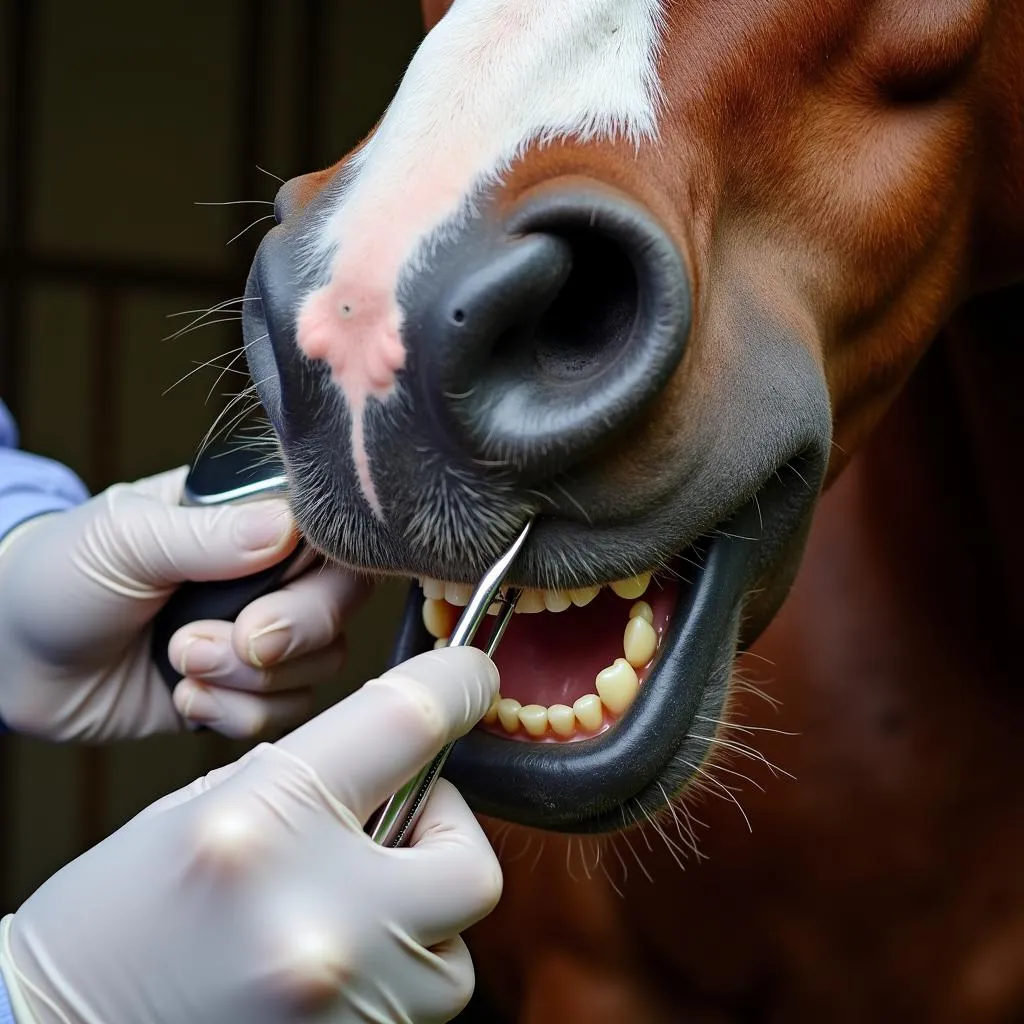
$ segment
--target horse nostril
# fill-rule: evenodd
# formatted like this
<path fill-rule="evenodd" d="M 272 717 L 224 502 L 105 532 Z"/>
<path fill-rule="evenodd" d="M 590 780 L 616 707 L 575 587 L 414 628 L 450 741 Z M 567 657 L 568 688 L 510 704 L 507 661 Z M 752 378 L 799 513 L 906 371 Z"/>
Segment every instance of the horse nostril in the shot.
<path fill-rule="evenodd" d="M 683 262 L 673 242 L 647 210 L 621 194 L 597 185 L 558 182 L 522 202 L 500 226 L 481 218 L 440 252 L 428 272 L 408 283 L 404 304 L 406 340 L 420 400 L 432 412 L 437 442 L 473 456 L 510 462 L 524 478 L 549 475 L 580 459 L 637 413 L 661 390 L 682 357 L 690 325 L 690 299 Z M 429 288 L 433 309 L 420 290 Z"/>
<path fill-rule="evenodd" d="M 526 344 L 513 333 L 502 339 L 494 355 L 500 358 L 504 346 L 528 349 L 522 353 L 533 358 L 539 375 L 568 382 L 601 371 L 604 366 L 615 361 L 629 344 L 638 313 L 638 285 L 635 268 L 617 242 L 596 232 L 570 229 L 561 234 L 571 257 L 571 269 L 558 293 L 532 326 L 531 335 Z"/>

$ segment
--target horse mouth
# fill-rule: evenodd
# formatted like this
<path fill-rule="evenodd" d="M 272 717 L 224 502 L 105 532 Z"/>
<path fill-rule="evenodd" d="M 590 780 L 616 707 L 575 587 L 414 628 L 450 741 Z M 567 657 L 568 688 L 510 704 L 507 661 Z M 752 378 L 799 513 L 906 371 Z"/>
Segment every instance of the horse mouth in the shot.
<path fill-rule="evenodd" d="M 525 590 L 494 659 L 503 679 L 502 690 L 478 728 L 513 741 L 551 743 L 580 742 L 608 731 L 628 712 L 654 666 L 663 639 L 675 614 L 684 564 L 681 558 L 678 565 L 655 574 L 647 570 L 624 580 L 566 590 Z M 472 588 L 425 578 L 421 582 L 423 624 L 437 647 L 444 646 Z M 485 647 L 491 631 L 483 631 L 477 646 Z"/>
<path fill-rule="evenodd" d="M 806 523 L 789 521 L 793 483 L 800 476 L 777 474 L 752 498 L 666 563 L 648 568 L 631 577 L 567 590 L 526 589 L 494 658 L 501 674 L 500 696 L 480 723 L 456 744 L 445 772 L 479 813 L 552 832 L 594 833 L 620 830 L 667 805 L 692 778 L 711 751 L 738 649 L 746 595 L 764 577 L 757 546 L 771 516 L 791 536 L 801 536 Z M 465 584 L 422 578 L 412 582 L 392 660 L 396 662 L 444 644 L 473 588 Z M 473 644 L 485 649 L 492 626 L 484 623 Z M 788 569 L 784 555 L 768 572 L 785 577 Z M 544 520 L 534 530 L 543 538 Z"/>

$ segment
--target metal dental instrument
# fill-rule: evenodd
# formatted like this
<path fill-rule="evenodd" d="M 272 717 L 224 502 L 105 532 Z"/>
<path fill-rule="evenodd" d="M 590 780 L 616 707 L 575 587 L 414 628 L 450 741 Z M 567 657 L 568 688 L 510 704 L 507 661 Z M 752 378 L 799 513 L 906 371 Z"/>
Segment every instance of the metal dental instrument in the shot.
<path fill-rule="evenodd" d="M 498 596 L 499 589 L 526 540 L 533 523 L 531 518 L 509 549 L 485 574 L 476 588 L 450 636 L 448 647 L 468 646 L 486 617 L 488 608 L 497 601 L 500 607 L 486 649 L 486 654 L 492 657 L 510 620 L 521 591 L 510 587 L 502 597 Z M 405 844 L 448 757 L 454 744 L 447 744 L 424 769 L 388 799 L 370 833 L 372 839 L 380 845 L 395 848 Z"/>

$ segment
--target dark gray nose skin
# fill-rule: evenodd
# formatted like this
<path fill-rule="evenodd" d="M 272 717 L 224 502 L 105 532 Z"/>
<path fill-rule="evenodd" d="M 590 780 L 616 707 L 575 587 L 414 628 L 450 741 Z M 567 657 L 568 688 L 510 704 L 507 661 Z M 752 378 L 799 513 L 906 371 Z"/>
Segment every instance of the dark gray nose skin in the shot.
<path fill-rule="evenodd" d="M 246 362 L 263 406 L 275 430 L 287 448 L 288 438 L 301 438 L 315 425 L 317 435 L 336 424 L 316 424 L 313 409 L 321 409 L 332 387 L 327 366 L 304 358 L 297 345 L 297 322 L 301 304 L 307 295 L 330 280 L 330 254 L 317 257 L 317 240 L 331 211 L 342 201 L 349 182 L 347 168 L 342 168 L 328 186 L 299 210 L 296 200 L 299 178 L 280 187 L 273 206 L 277 225 L 264 236 L 251 266 L 244 295 L 242 324 Z M 327 400 L 327 406 L 338 404 Z"/>
<path fill-rule="evenodd" d="M 454 218 L 421 244 L 400 275 L 397 288 L 406 358 L 391 398 L 367 403 L 363 425 L 372 476 L 382 515 L 375 515 L 362 492 L 351 456 L 351 414 L 325 363 L 308 359 L 297 346 L 296 321 L 305 296 L 330 281 L 330 255 L 311 260 L 328 216 L 345 198 L 346 183 L 341 176 L 299 209 L 284 188 L 280 205 L 285 220 L 264 237 L 249 275 L 243 321 L 247 361 L 287 463 L 297 518 L 311 542 L 342 561 L 380 570 L 473 581 L 507 547 L 527 512 L 551 513 L 560 475 L 593 465 L 603 443 L 617 443 L 669 380 L 684 355 L 691 323 L 690 290 L 685 265 L 673 241 L 645 207 L 621 193 L 589 179 L 555 179 L 504 206 L 495 195 L 476 196 L 474 216 Z M 609 542 L 607 551 L 594 556 L 596 569 L 610 578 L 625 574 L 632 557 L 629 548 Z"/>
<path fill-rule="evenodd" d="M 617 434 L 664 386 L 682 358 L 691 322 L 690 292 L 684 263 L 673 241 L 644 207 L 618 192 L 586 180 L 549 184 L 501 218 L 485 206 L 483 214 L 442 233 L 443 242 L 430 241 L 430 256 L 412 260 L 398 286 L 406 364 L 399 383 L 411 394 L 416 431 L 436 450 L 456 460 L 500 462 L 523 483 L 534 484 L 589 456 L 604 438 Z M 243 310 L 247 357 L 269 415 L 280 433 L 306 433 L 310 403 L 297 402 L 326 371 L 300 356 L 294 328 L 302 296 L 326 280 L 327 267 L 306 267 L 298 257 L 320 225 L 332 197 L 322 196 L 266 236 L 254 261 Z M 288 212 L 288 194 L 284 188 L 278 206 Z"/>
<path fill-rule="evenodd" d="M 484 216 L 470 221 L 401 281 L 399 293 L 410 381 L 420 413 L 430 419 L 429 431 L 436 445 L 452 455 L 506 463 L 523 484 L 541 481 L 588 457 L 603 440 L 619 433 L 661 391 L 683 357 L 691 321 L 691 301 L 685 265 L 674 243 L 648 211 L 622 194 L 589 181 L 549 184 L 514 207 L 506 218 Z"/>

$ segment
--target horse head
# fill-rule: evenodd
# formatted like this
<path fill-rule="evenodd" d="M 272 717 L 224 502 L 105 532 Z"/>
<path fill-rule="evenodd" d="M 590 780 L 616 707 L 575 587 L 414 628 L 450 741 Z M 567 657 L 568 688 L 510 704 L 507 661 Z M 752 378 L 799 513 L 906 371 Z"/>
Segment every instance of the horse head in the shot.
<path fill-rule="evenodd" d="M 296 515 L 308 539 L 330 557 L 364 570 L 420 578 L 424 592 L 412 611 L 442 643 L 470 586 L 511 541 L 527 514 L 540 517 L 513 582 L 528 588 L 501 652 L 502 702 L 455 750 L 449 773 L 479 810 L 518 823 L 567 832 L 611 831 L 661 807 L 690 783 L 710 749 L 696 722 L 722 719 L 736 655 L 771 623 L 794 579 L 819 496 L 884 415 L 941 327 L 969 296 L 1020 275 L 1021 197 L 1021 65 L 1008 57 L 1024 35 L 1021 7 L 976 0 L 800 0 L 666 3 L 661 0 L 458 0 L 425 5 L 430 28 L 377 127 L 336 165 L 285 184 L 249 277 L 244 325 L 247 359 L 291 477 Z"/>

